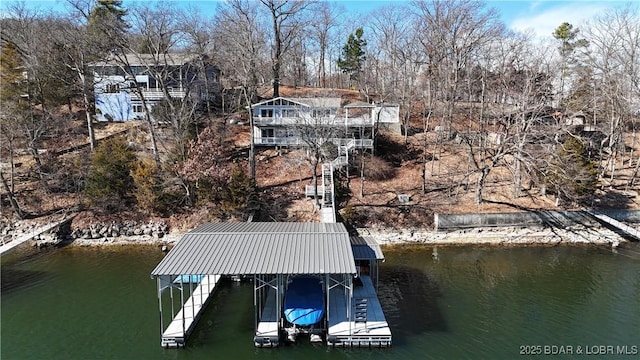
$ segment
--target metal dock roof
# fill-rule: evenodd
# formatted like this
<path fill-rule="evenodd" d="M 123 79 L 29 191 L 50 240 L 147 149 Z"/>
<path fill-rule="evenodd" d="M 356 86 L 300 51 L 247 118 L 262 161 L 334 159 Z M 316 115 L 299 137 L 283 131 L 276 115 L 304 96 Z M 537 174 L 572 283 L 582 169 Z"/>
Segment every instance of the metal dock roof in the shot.
<path fill-rule="evenodd" d="M 384 255 L 377 241 L 372 237 L 368 236 L 364 237 L 358 236 L 353 236 L 350 238 L 354 259 L 357 260 L 384 260 Z"/>
<path fill-rule="evenodd" d="M 211 274 L 228 275 L 263 274 L 356 274 L 356 268 L 349 235 L 342 223 L 287 223 L 206 223 L 186 234 L 155 268 L 151 273 L 152 276 L 191 274 Z"/>

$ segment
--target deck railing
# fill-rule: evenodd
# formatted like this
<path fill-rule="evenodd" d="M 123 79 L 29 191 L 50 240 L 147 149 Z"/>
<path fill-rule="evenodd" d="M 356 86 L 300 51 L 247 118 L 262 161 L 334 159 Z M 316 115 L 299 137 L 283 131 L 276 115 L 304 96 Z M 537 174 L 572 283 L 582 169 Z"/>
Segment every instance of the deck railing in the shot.
<path fill-rule="evenodd" d="M 156 90 L 142 90 L 142 94 L 146 100 L 160 100 L 164 98 L 164 92 L 158 89 Z M 170 89 L 169 94 L 172 98 L 183 99 L 186 95 L 186 91 L 179 89 Z M 131 100 L 140 100 L 140 96 L 136 90 L 131 90 Z"/>
<path fill-rule="evenodd" d="M 298 137 L 291 136 L 289 137 L 267 137 L 257 138 L 254 140 L 256 145 L 277 146 L 306 146 L 305 142 Z M 364 148 L 369 149 L 373 148 L 373 139 L 361 139 L 339 138 L 332 138 L 328 140 L 333 143 L 337 146 L 347 146 L 352 142 L 354 148 L 362 149 Z"/>
<path fill-rule="evenodd" d="M 315 125 L 315 119 L 307 119 L 296 117 L 278 117 L 280 116 L 269 117 L 253 116 L 254 125 L 258 126 L 279 125 L 306 125 L 304 124 Z M 334 117 L 336 118 L 319 119 L 318 123 L 329 126 L 345 126 L 349 127 L 358 126 L 373 126 L 373 123 L 370 117 L 360 117 L 354 118 Z"/>

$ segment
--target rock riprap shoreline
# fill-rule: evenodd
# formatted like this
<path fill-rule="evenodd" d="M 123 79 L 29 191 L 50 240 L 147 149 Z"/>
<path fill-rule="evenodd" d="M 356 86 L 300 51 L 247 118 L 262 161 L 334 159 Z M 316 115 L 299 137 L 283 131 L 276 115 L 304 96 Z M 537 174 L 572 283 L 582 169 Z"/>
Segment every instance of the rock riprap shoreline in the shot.
<path fill-rule="evenodd" d="M 562 228 L 538 226 L 526 227 L 484 227 L 444 231 L 435 231 L 427 229 L 358 228 L 358 233 L 363 236 L 371 236 L 382 245 L 421 244 L 430 245 L 502 245 L 506 246 L 531 245 L 587 244 L 615 246 L 628 241 L 607 228 L 576 225 Z M 46 246 L 64 241 L 73 246 L 143 245 L 173 245 L 183 236 L 184 232 L 172 231 L 166 222 L 159 221 L 127 221 L 109 223 L 101 222 L 92 224 L 64 232 L 44 233 L 34 237 L 36 246 Z M 29 232 L 37 225 L 3 224 L 0 233 L 7 242 L 11 236 L 16 237 Z"/>
<path fill-rule="evenodd" d="M 616 247 L 627 240 L 609 229 L 601 227 L 589 227 L 577 225 L 561 228 L 538 226 L 528 227 L 484 227 L 445 231 L 435 231 L 416 229 L 357 229 L 362 236 L 371 236 L 382 245 L 419 244 L 434 245 L 469 245 L 473 244 L 488 245 L 537 245 L 583 244 L 606 245 Z"/>

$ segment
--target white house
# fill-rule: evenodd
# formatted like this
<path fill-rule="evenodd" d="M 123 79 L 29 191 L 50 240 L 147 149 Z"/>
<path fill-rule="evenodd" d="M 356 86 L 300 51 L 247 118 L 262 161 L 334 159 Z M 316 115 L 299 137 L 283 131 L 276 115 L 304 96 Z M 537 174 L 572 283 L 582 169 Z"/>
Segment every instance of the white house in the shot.
<path fill-rule="evenodd" d="M 363 102 L 344 103 L 342 99 L 338 97 L 295 98 L 278 97 L 257 103 L 251 106 L 251 111 L 253 119 L 253 132 L 255 145 L 270 146 L 304 146 L 304 141 L 300 135 L 303 128 L 331 128 L 331 138 L 322 140 L 329 140 L 338 146 L 350 143 L 356 148 L 372 148 L 374 138 L 377 128 L 399 126 L 399 109 L 398 105 L 380 104 L 370 104 Z"/>
<path fill-rule="evenodd" d="M 150 111 L 154 106 L 167 97 L 164 92 L 174 99 L 183 99 L 188 95 L 200 102 L 213 101 L 219 90 L 219 69 L 205 61 L 205 68 L 201 70 L 200 61 L 190 55 L 175 53 L 161 55 L 161 61 L 149 54 L 128 54 L 112 58 L 106 61 L 92 64 L 94 84 L 96 115 L 98 121 L 128 121 L 143 117 L 146 111 Z M 157 76 L 158 74 L 162 75 L 162 81 Z"/>

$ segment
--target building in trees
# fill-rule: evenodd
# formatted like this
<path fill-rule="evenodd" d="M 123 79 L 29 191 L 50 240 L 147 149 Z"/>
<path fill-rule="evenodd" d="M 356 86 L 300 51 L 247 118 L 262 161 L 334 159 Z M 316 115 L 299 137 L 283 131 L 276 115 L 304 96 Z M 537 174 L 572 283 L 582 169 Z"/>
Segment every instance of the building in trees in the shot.
<path fill-rule="evenodd" d="M 310 142 L 329 142 L 339 146 L 347 146 L 350 142 L 353 148 L 372 149 L 376 130 L 383 127 L 398 131 L 399 127 L 399 106 L 388 104 L 370 104 L 358 101 L 344 104 L 341 97 L 297 98 L 277 97 L 252 105 L 254 144 L 262 146 L 308 146 Z"/>
<path fill-rule="evenodd" d="M 128 121 L 141 118 L 163 99 L 184 99 L 188 97 L 199 103 L 214 102 L 219 93 L 220 73 L 219 68 L 209 62 L 202 62 L 190 55 L 175 53 L 165 54 L 159 58 L 149 54 L 133 54 L 116 55 L 103 62 L 92 64 L 94 79 L 94 84 L 96 115 L 98 121 Z"/>

